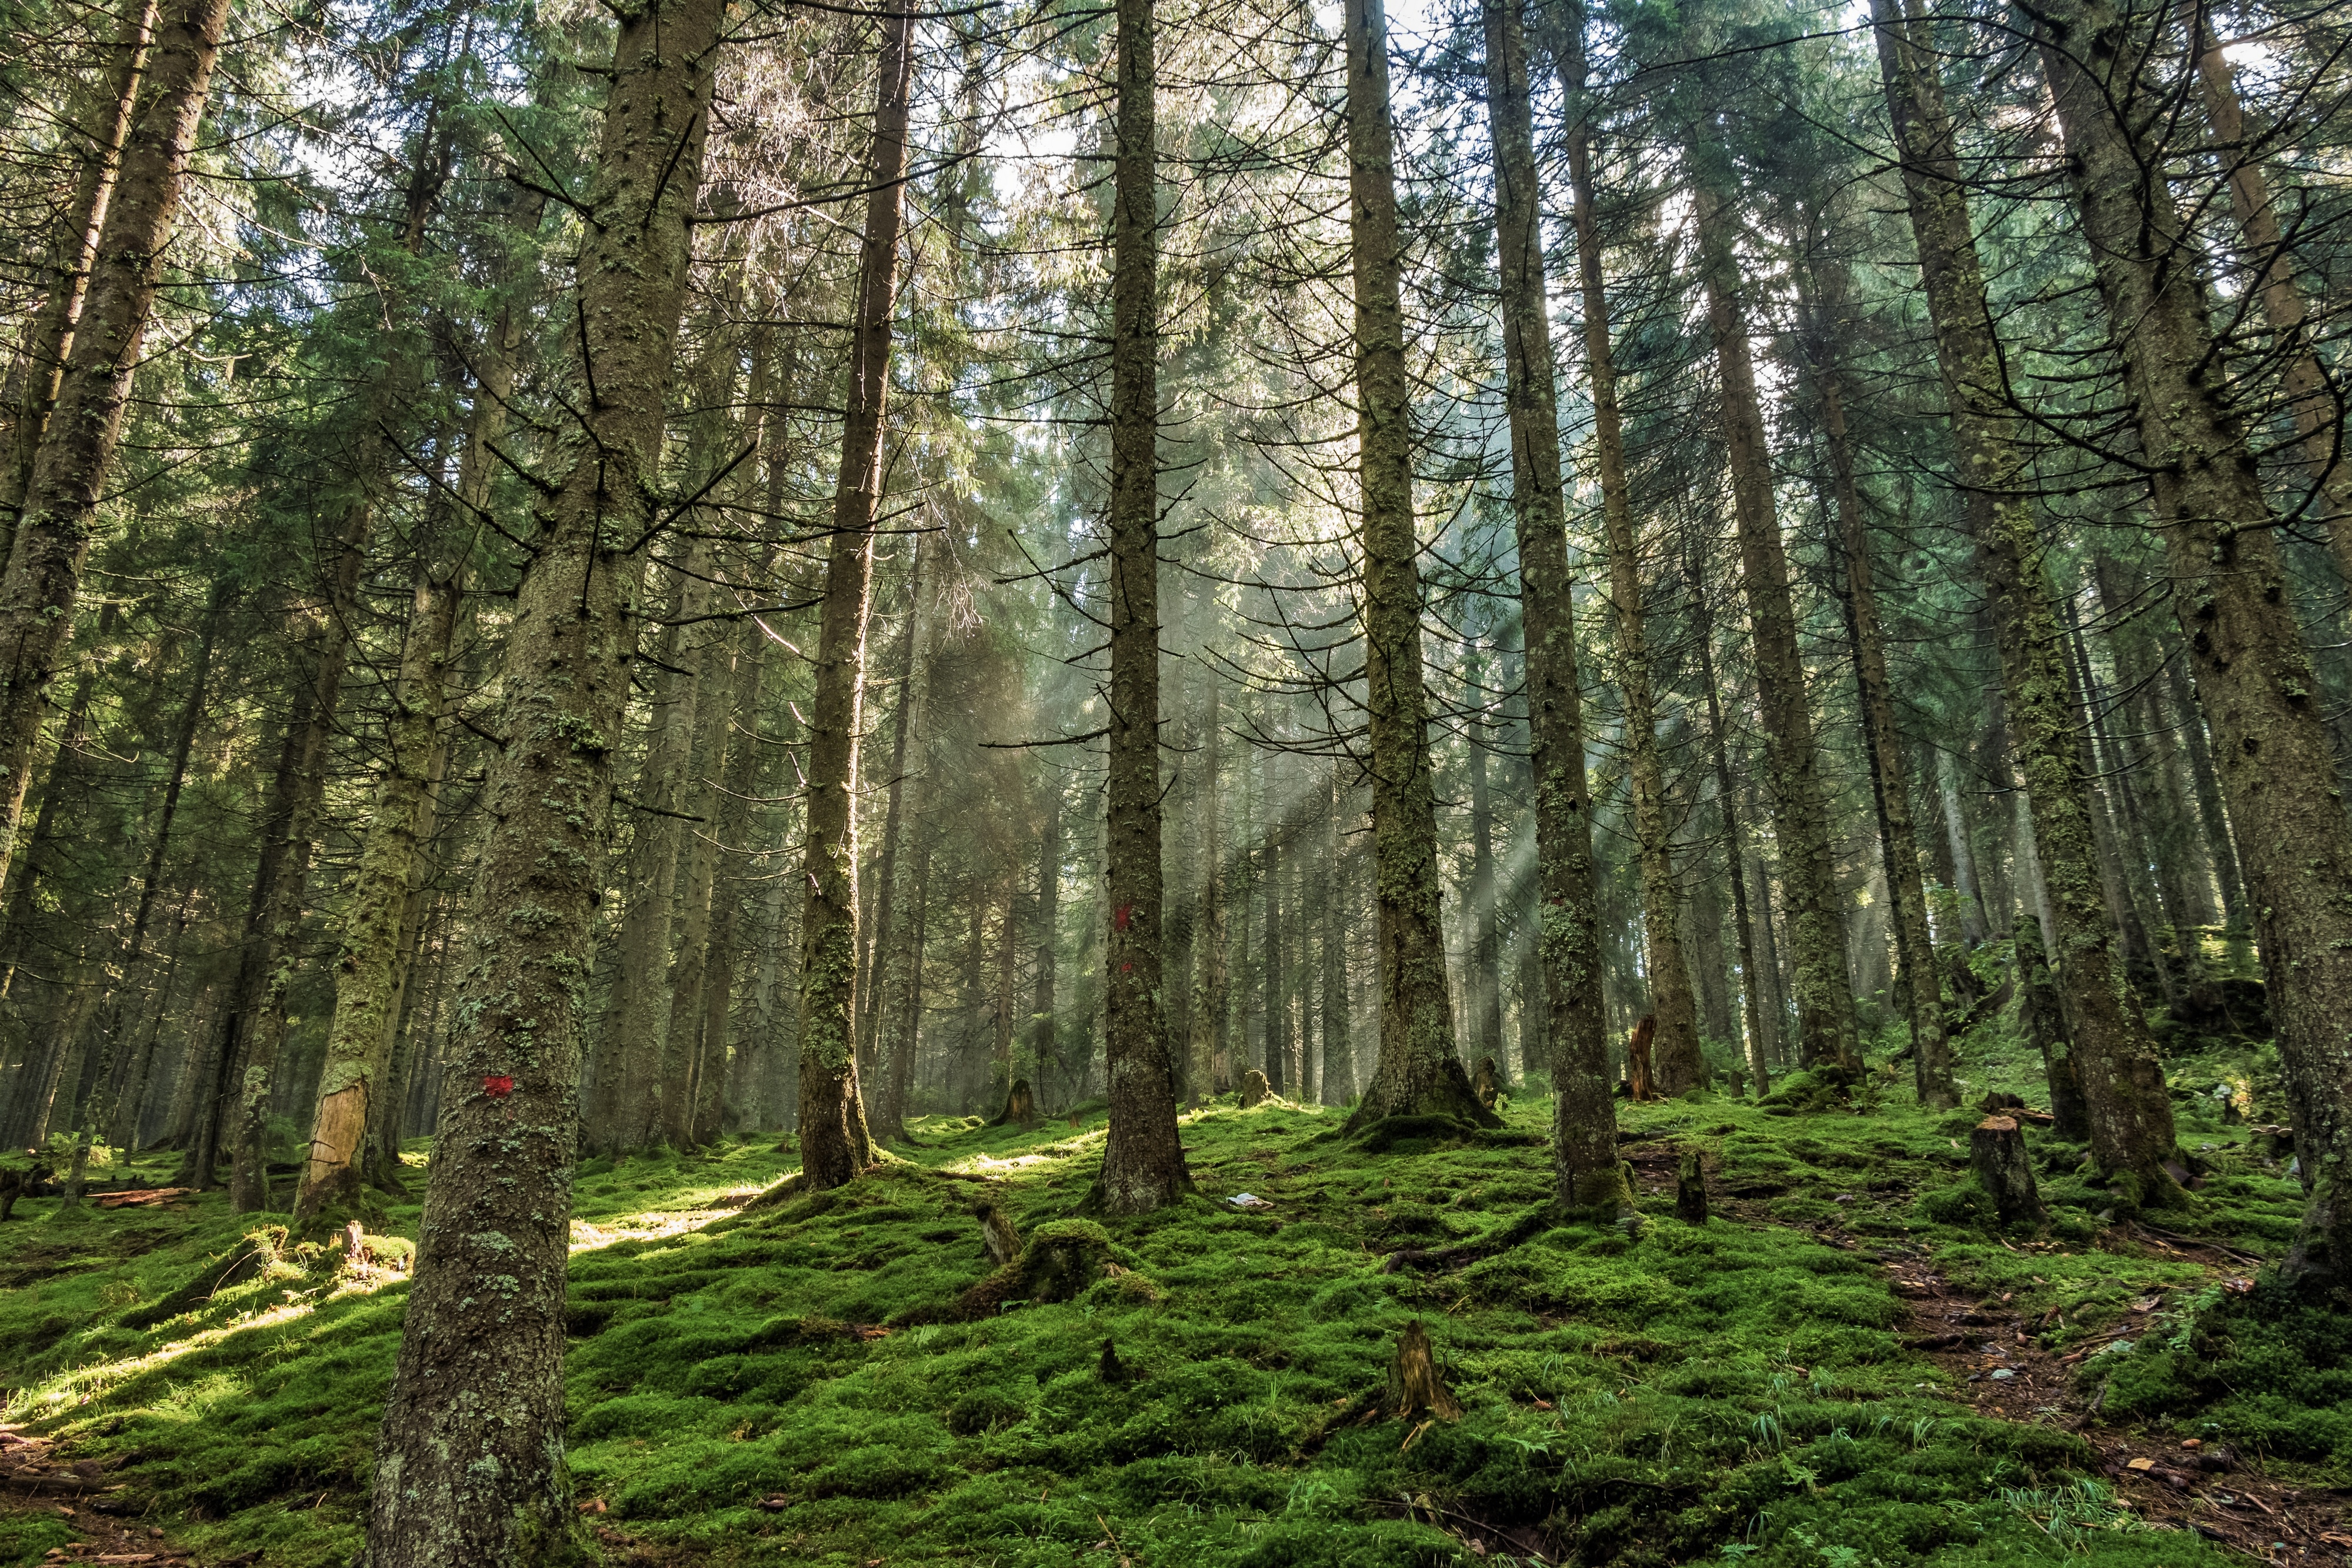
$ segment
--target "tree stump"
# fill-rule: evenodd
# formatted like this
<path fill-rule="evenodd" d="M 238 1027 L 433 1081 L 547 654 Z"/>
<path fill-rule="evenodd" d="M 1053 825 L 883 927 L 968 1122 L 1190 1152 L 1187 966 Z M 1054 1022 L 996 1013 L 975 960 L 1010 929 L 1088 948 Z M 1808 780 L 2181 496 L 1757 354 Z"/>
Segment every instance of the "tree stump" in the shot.
<path fill-rule="evenodd" d="M 1402 1331 L 1391 1365 L 1383 1412 L 1392 1417 L 1409 1420 L 1423 1416 L 1448 1422 L 1458 1420 L 1463 1411 L 1458 1402 L 1445 1385 L 1435 1364 L 1432 1343 L 1421 1322 L 1416 1319 Z"/>
<path fill-rule="evenodd" d="M 2018 1121 L 2011 1117 L 1993 1114 L 1979 1124 L 1971 1133 L 1971 1166 L 1977 1180 L 1991 1197 L 2002 1224 L 2042 1224 L 2047 1219 Z"/>
<path fill-rule="evenodd" d="M 989 1124 L 992 1126 L 1013 1123 L 1025 1129 L 1035 1127 L 1038 1117 L 1033 1092 L 1028 1080 L 1016 1078 L 1012 1082 L 1003 1109 Z"/>
<path fill-rule="evenodd" d="M 1696 1149 L 1686 1149 L 1682 1154 L 1679 1166 L 1675 1207 L 1676 1217 L 1688 1224 L 1704 1225 L 1710 1219 L 1708 1203 L 1701 1154 Z"/>
<path fill-rule="evenodd" d="M 1256 1069 L 1251 1069 L 1244 1074 L 1240 1090 L 1242 1108 L 1252 1108 L 1272 1098 L 1270 1086 L 1264 1072 Z"/>
<path fill-rule="evenodd" d="M 1635 1026 L 1629 1040 L 1627 1053 L 1627 1076 L 1631 1099 L 1636 1102 L 1646 1102 L 1655 1097 L 1653 1083 L 1652 1043 L 1655 1027 L 1654 1016 L 1645 1014 Z"/>
<path fill-rule="evenodd" d="M 1000 1268 L 1015 1260 L 1023 1250 L 1021 1240 L 1008 1217 L 992 1204 L 982 1203 L 976 1212 L 982 1225 L 984 1250 L 992 1265 Z"/>
<path fill-rule="evenodd" d="M 1493 1056 L 1483 1056 L 1478 1061 L 1473 1081 L 1473 1090 L 1481 1106 L 1490 1111 L 1494 1109 L 1500 1095 L 1500 1072 Z"/>
<path fill-rule="evenodd" d="M 1098 1364 L 1098 1376 L 1105 1385 L 1118 1385 L 1127 1383 L 1131 1375 L 1117 1354 L 1113 1340 L 1105 1338 Z"/>

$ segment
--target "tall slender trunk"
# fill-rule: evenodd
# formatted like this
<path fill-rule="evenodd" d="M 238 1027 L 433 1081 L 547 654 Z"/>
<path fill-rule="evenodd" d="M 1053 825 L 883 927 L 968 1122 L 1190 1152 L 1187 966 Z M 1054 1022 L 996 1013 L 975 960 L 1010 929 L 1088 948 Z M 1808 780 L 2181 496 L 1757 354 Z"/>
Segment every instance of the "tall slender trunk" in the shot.
<path fill-rule="evenodd" d="M 1357 1092 L 1346 959 L 1350 939 L 1349 899 L 1336 894 L 1335 884 L 1345 885 L 1340 828 L 1345 799 L 1339 765 L 1333 765 L 1328 777 L 1327 808 L 1323 814 L 1324 840 L 1319 858 L 1320 971 L 1322 1022 L 1322 1103 L 1345 1104 Z"/>
<path fill-rule="evenodd" d="M 1196 1107 L 1224 1090 L 1227 1018 L 1227 948 L 1229 940 L 1220 774 L 1223 732 L 1218 683 L 1213 679 L 1203 682 L 1205 716 L 1201 782 L 1194 795 L 1199 807 L 1200 877 L 1193 924 L 1194 938 L 1188 1050 L 1188 1100 Z"/>
<path fill-rule="evenodd" d="M 1903 741 L 1897 724 L 1871 558 L 1872 549 L 1844 409 L 1843 376 L 1830 337 L 1844 297 L 1843 279 L 1832 272 L 1818 310 L 1805 301 L 1811 364 L 1828 453 L 1847 612 L 1898 956 L 1912 1036 L 1915 1086 L 1923 1105 L 1948 1110 L 1958 1104 L 1945 1021 L 1940 977 L 1928 921 Z"/>
<path fill-rule="evenodd" d="M 1406 372 L 1401 288 L 1402 260 L 1383 0 L 1346 0 L 1344 9 L 1360 523 L 1362 622 L 1378 901 L 1378 950 L 1382 1003 L 1380 1062 L 1349 1125 L 1352 1131 L 1396 1114 L 1449 1114 L 1490 1124 L 1496 1119 L 1478 1104 L 1455 1051 L 1446 964 L 1421 638 L 1422 593 L 1414 511 L 1410 385 Z"/>
<path fill-rule="evenodd" d="M 1473 1067 L 1480 1058 L 1491 1057 L 1500 1062 L 1503 1056 L 1500 966 L 1496 868 L 1494 850 L 1495 818 L 1486 747 L 1474 736 L 1467 741 L 1470 790 L 1472 864 L 1465 912 L 1471 927 L 1467 968 L 1468 1034 L 1465 1054 Z"/>
<path fill-rule="evenodd" d="M 1512 455 L 1513 517 L 1518 563 L 1538 884 L 1535 936 L 1542 996 L 1521 1001 L 1542 1022 L 1537 1051 L 1523 1051 L 1522 1071 L 1547 1071 L 1554 1091 L 1553 1148 L 1555 1202 L 1566 1214 L 1613 1218 L 1633 1204 L 1617 1148 L 1605 1023 L 1588 779 L 1569 560 L 1553 351 L 1550 340 L 1524 5 L 1518 0 L 1487 0 L 1483 17 L 1491 138 L 1495 147 L 1506 380 Z M 1569 20 L 1561 77 L 1571 96 L 1570 151 L 1590 171 L 1581 7 Z M 1600 287 L 1599 257 L 1580 243 L 1579 266 Z"/>
<path fill-rule="evenodd" d="M 810 727 L 801 988 L 799 1098 L 803 1176 L 812 1187 L 835 1187 L 855 1177 L 875 1156 L 856 1071 L 857 850 L 855 821 L 875 525 L 883 477 L 884 420 L 898 277 L 912 55 L 912 13 L 885 14 L 853 338 L 848 398 L 823 601 Z"/>
<path fill-rule="evenodd" d="M 94 1086 L 77 1120 L 75 1145 L 64 1186 L 63 1207 L 79 1207 L 94 1138 L 112 1126 L 114 1116 L 114 1084 L 126 1030 L 124 1013 L 127 988 L 144 956 L 147 927 L 164 870 L 173 826 L 183 791 L 194 735 L 206 708 L 216 639 L 228 601 L 226 577 L 215 583 L 193 660 L 188 690 L 173 736 L 163 800 L 149 831 L 151 841 L 131 921 L 106 1008 Z"/>
<path fill-rule="evenodd" d="M 930 881 L 935 854 L 936 830 L 929 816 L 919 808 L 916 812 L 910 907 L 901 963 L 903 1002 L 888 1061 L 877 1124 L 886 1132 L 903 1133 L 908 1108 L 925 1008 L 923 966 L 929 928 Z"/>
<path fill-rule="evenodd" d="M 1777 959 L 1769 956 L 1769 929 L 1765 932 L 1767 954 L 1759 956 L 1757 928 L 1751 918 L 1749 885 L 1749 847 L 1734 789 L 1732 761 L 1714 655 L 1715 630 L 1704 569 L 1696 538 L 1685 537 L 1684 571 L 1694 612 L 1693 643 L 1696 652 L 1708 722 L 1707 740 L 1721 811 L 1738 939 L 1748 1069 L 1759 1100 L 1769 1092 L 1772 1064 L 1778 1054 L 1780 1010 L 1777 988 Z M 1755 897 L 1759 907 L 1769 901 L 1759 864 Z"/>
<path fill-rule="evenodd" d="M 2042 14 L 2036 31 L 2098 286 L 2114 337 L 2174 581 L 2174 606 L 2189 642 L 2200 706 L 2214 725 L 2221 788 L 2236 824 L 2287 1084 L 2307 1207 L 2282 1272 L 2325 1289 L 2352 1284 L 2352 818 L 2347 816 L 2258 465 L 2232 398 L 2200 276 L 2200 247 L 2179 225 L 2159 144 L 2158 95 L 2137 76 L 2147 18 L 2095 0 Z"/>
<path fill-rule="evenodd" d="M 2174 1150 L 2170 1108 L 2139 1009 L 2130 997 L 2113 945 L 2113 919 L 2098 879 L 2086 781 L 2079 774 L 2059 622 L 2047 580 L 2046 549 L 2028 499 L 2029 453 L 2006 403 L 2005 379 L 1949 120 L 1931 57 L 1916 44 L 1904 0 L 1873 0 L 1883 74 L 1903 156 L 1903 176 L 1953 429 L 1964 507 L 1990 598 L 2010 747 L 2025 782 L 2030 841 L 2039 861 L 2045 941 L 2063 977 L 2077 1074 L 2089 1109 L 2093 1156 L 2101 1171 L 2127 1177 L 2148 1201 L 2178 1192 L 2162 1165 Z"/>
<path fill-rule="evenodd" d="M 878 1080 L 884 1070 L 880 1032 L 883 996 L 895 915 L 898 865 L 903 834 L 908 748 L 917 716 L 918 691 L 916 681 L 925 609 L 922 589 L 924 536 L 918 536 L 909 572 L 906 624 L 902 632 L 894 682 L 898 689 L 889 747 L 886 804 L 876 877 L 875 916 L 864 967 L 866 982 L 859 998 L 858 1053 L 861 1079 L 869 1072 Z M 898 1133 L 895 1124 L 884 1122 L 882 1131 Z"/>
<path fill-rule="evenodd" d="M 727 799 L 722 788 L 730 758 L 739 691 L 738 640 L 732 622 L 716 622 L 722 633 L 709 640 L 698 657 L 694 753 L 699 763 L 700 779 L 690 782 L 691 814 L 702 820 L 686 825 L 691 839 L 681 890 L 676 958 L 670 975 L 668 1041 L 679 1068 L 671 1085 L 678 1092 L 665 1099 L 666 1134 L 675 1147 L 695 1147 L 715 1134 L 704 1106 L 716 1110 L 724 1076 L 724 1012 L 716 1040 L 709 1033 L 709 1010 L 706 992 L 718 879 L 726 841 L 717 829 Z"/>
<path fill-rule="evenodd" d="M 2229 184 L 2232 214 L 2241 231 L 2242 260 L 2259 278 L 2256 293 L 2273 340 L 2270 350 L 2282 361 L 2281 390 L 2300 444 L 2305 475 L 2315 487 L 2315 506 L 2344 582 L 2352 587 L 2352 459 L 2342 448 L 2342 405 L 2311 331 L 2309 308 L 2297 271 L 2297 258 L 2285 235 L 2229 62 L 2211 26 L 2208 0 L 2178 0 L 2178 16 L 2194 52 L 2200 95 Z"/>
<path fill-rule="evenodd" d="M 1108 906 L 1106 1057 L 1110 1126 L 1094 1197 L 1111 1214 L 1146 1213 L 1172 1202 L 1191 1186 L 1176 1122 L 1176 1075 L 1160 999 L 1163 981 L 1164 904 L 1160 764 L 1158 390 L 1159 194 L 1155 106 L 1157 85 L 1153 0 L 1117 0 L 1118 78 L 1115 137 L 1108 534 L 1111 566 L 1105 904 Z"/>
<path fill-rule="evenodd" d="M 81 571 L 100 527 L 99 507 L 121 439 L 125 410 L 172 235 L 192 150 L 228 14 L 228 0 L 174 0 L 160 16 L 90 267 L 89 280 L 39 446 L 0 590 L 0 882 L 5 882 L 21 824 L 26 789 L 47 710 L 46 695 L 71 632 Z"/>
<path fill-rule="evenodd" d="M 1769 450 L 1755 380 L 1733 231 L 1736 223 L 1720 187 L 1725 174 L 1703 174 L 1693 195 L 1706 308 L 1721 384 L 1742 584 L 1748 610 L 1766 747 L 1767 773 L 1788 906 L 1801 1059 L 1807 1064 L 1860 1065 L 1860 1043 L 1820 759 L 1807 696 L 1789 567 L 1775 504 Z M 1701 164 L 1719 163 L 1725 156 L 1718 147 L 1694 148 Z"/>
<path fill-rule="evenodd" d="M 690 257 L 689 219 L 697 204 L 726 0 L 656 0 L 621 16 L 578 275 L 576 307 L 584 409 L 565 476 L 542 506 L 534 548 L 517 587 L 499 727 L 505 740 L 487 786 L 471 947 L 445 1055 L 437 1125 L 413 1285 L 374 1463 L 367 1544 L 370 1568 L 436 1568 L 459 1562 L 535 1566 L 571 1556 L 574 1518 L 563 1459 L 563 1317 L 572 1167 L 576 1160 L 583 990 L 610 830 L 613 759 L 623 723 L 647 538 L 656 525 L 656 473 Z"/>
<path fill-rule="evenodd" d="M 1958 781 L 1958 766 L 1953 751 L 1939 747 L 1936 753 L 1938 793 L 1954 867 L 1956 893 L 1959 900 L 1958 920 L 1964 942 L 1972 948 L 1987 940 L 1988 929 L 1986 904 L 1977 871 L 1977 862 Z"/>
<path fill-rule="evenodd" d="M 133 115 L 156 18 L 157 0 L 127 0 L 105 74 L 87 87 L 68 124 L 79 149 L 80 163 L 72 197 L 57 216 L 46 258 L 47 286 L 23 349 L 24 384 L 17 406 L 9 412 L 9 460 L 0 470 L 0 560 L 5 560 L 31 485 L 38 448 L 61 383 L 67 356 L 86 298 L 108 209 Z"/>
<path fill-rule="evenodd" d="M 1041 832 L 1038 863 L 1034 1001 L 1030 1023 L 1031 1053 L 1042 1083 L 1046 1064 L 1055 1061 L 1057 956 L 1060 885 L 1063 867 L 1063 792 L 1058 780 L 1048 779 L 1045 817 Z"/>

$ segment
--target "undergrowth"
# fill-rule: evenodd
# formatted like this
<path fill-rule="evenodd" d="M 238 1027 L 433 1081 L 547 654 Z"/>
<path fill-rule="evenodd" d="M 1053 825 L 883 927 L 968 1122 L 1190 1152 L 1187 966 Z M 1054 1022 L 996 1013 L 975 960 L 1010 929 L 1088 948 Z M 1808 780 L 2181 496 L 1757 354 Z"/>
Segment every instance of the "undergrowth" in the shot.
<path fill-rule="evenodd" d="M 900 1160 L 840 1191 L 740 1209 L 797 1163 L 762 1141 L 582 1167 L 569 1301 L 570 1464 L 604 1547 L 731 1563 L 1432 1565 L 1509 1556 L 1512 1536 L 1596 1566 L 1738 1561 L 1774 1568 L 2054 1563 L 2177 1568 L 2221 1558 L 2197 1537 L 2144 1528 L 2095 1481 L 2084 1441 L 2058 1425 L 1983 1417 L 1936 1364 L 1906 1350 L 1887 1263 L 1916 1260 L 2045 1315 L 2049 1344 L 2095 1340 L 2156 1295 L 2139 1345 L 2086 1359 L 2082 1376 L 2109 1379 L 2107 1412 L 2342 1473 L 2352 1465 L 2344 1326 L 2263 1291 L 2222 1301 L 2221 1270 L 2136 1239 L 2063 1145 L 2038 1145 L 2055 1225 L 2041 1237 L 1990 1235 L 1967 1202 L 1966 1113 L 1930 1114 L 1878 1079 L 1826 1110 L 1703 1096 L 1621 1110 L 1645 1218 L 1639 1228 L 1547 1224 L 1546 1102 L 1507 1103 L 1504 1133 L 1376 1156 L 1336 1136 L 1343 1113 L 1274 1104 L 1193 1114 L 1183 1131 L 1199 1196 L 1156 1218 L 1087 1229 L 1080 1208 L 1104 1136 L 1100 1116 L 1028 1132 L 958 1121 L 922 1124 Z M 206 1299 L 185 1291 L 258 1228 L 208 1197 L 191 1213 L 58 1213 L 34 1201 L 0 1235 L 0 1364 L 11 1418 L 52 1429 L 76 1454 L 121 1461 L 131 1497 L 190 1544 L 291 1565 L 342 1563 L 358 1546 L 366 1474 L 407 1286 L 393 1246 L 354 1270 L 340 1249 L 286 1244 Z M 2184 1101 L 2184 1140 L 2210 1167 L 2195 1211 L 2163 1222 L 2275 1257 L 2301 1197 L 2206 1105 Z M 973 1291 L 991 1275 L 973 1207 L 985 1197 L 1029 1238 L 1055 1224 L 1113 1266 L 1061 1303 Z M 1466 1414 L 1451 1426 L 1364 1420 L 1401 1330 L 1423 1322 Z M 1707 1154 L 1719 1215 L 1704 1228 L 1675 1219 L 1671 1172 L 1643 1151 L 1694 1143 Z M 1969 1092 L 2033 1083 L 1999 1037 L 1976 1048 Z M 1382 1263 L 1402 1249 L 1463 1249 L 1433 1273 Z M 0 1533 L 0 1562 L 58 1542 Z M 1274 1206 L 1244 1213 L 1223 1200 L 1246 1190 Z M 415 1207 L 392 1209 L 391 1230 L 413 1236 Z"/>

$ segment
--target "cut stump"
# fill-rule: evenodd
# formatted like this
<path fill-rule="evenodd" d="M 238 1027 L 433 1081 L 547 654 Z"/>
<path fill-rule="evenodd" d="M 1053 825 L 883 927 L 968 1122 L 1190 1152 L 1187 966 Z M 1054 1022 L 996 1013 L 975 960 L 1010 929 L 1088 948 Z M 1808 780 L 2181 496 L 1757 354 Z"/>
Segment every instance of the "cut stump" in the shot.
<path fill-rule="evenodd" d="M 1264 1072 L 1256 1069 L 1251 1069 L 1244 1074 L 1240 1092 L 1242 1108 L 1250 1108 L 1264 1103 L 1272 1097 L 1270 1085 Z"/>
<path fill-rule="evenodd" d="M 1978 1182 L 1992 1198 L 2002 1224 L 2042 1224 L 2047 1219 L 2018 1121 L 2008 1115 L 1989 1115 L 1971 1132 L 1971 1166 Z"/>
<path fill-rule="evenodd" d="M 1679 1163 L 1675 1208 L 1677 1218 L 1690 1225 L 1706 1225 L 1709 1219 L 1708 1200 L 1701 1155 L 1696 1149 L 1689 1149 L 1683 1153 Z"/>
<path fill-rule="evenodd" d="M 1421 1322 L 1415 1319 L 1402 1333 L 1390 1371 L 1389 1385 L 1381 1413 L 1394 1418 L 1411 1420 L 1424 1418 L 1451 1422 L 1460 1419 L 1463 1408 L 1444 1382 L 1434 1361 L 1433 1344 Z"/>

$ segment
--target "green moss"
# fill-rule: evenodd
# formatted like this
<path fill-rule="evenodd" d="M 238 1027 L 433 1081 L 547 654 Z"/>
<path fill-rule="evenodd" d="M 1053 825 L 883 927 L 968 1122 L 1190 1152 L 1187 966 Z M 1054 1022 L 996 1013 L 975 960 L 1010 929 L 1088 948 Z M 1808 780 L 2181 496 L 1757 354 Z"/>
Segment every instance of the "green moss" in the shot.
<path fill-rule="evenodd" d="M 2348 1460 L 2332 1411 L 2352 1400 L 2327 1371 L 2348 1359 L 2328 1324 L 2256 1297 L 2178 1348 L 2216 1271 L 2117 1234 L 2052 1172 L 2061 1230 L 2005 1249 L 1967 1210 L 1965 1132 L 1894 1095 L 1865 1115 L 1710 1101 L 1623 1107 L 1643 1224 L 1556 1223 L 1541 1138 L 1551 1107 L 1530 1093 L 1512 1099 L 1499 1140 L 1420 1126 L 1377 1155 L 1314 1108 L 1213 1109 L 1186 1118 L 1184 1138 L 1201 1194 L 1151 1218 L 1109 1224 L 1077 1215 L 1101 1150 L 1102 1121 L 1028 1131 L 931 1120 L 904 1161 L 835 1191 L 745 1207 L 793 1168 L 767 1142 L 627 1159 L 582 1176 L 568 1307 L 569 1459 L 577 1485 L 625 1534 L 720 1564 L 784 1560 L 946 1564 L 1086 1563 L 1100 1541 L 1154 1565 L 1467 1563 L 1464 1520 L 1528 1532 L 1595 1568 L 1724 1560 L 1725 1547 L 1753 1546 L 1759 1563 L 1998 1564 L 2049 1557 L 2053 1528 L 2094 1565 L 2186 1568 L 2220 1561 L 2202 1542 L 2128 1532 L 2081 1490 L 2089 1456 L 2071 1435 L 1972 1416 L 1934 1364 L 1906 1354 L 1886 1262 L 1931 1254 L 1948 1276 L 2064 1322 L 2046 1332 L 2053 1347 L 2138 1323 L 2137 1348 L 2083 1365 L 2110 1384 L 2109 1408 L 2297 1458 L 2339 1483 Z M 231 1257 L 249 1228 L 209 1197 L 188 1217 L 110 1214 L 58 1225 L 40 1202 L 0 1238 L 0 1383 L 16 1389 L 7 1414 L 47 1426 L 80 1453 L 114 1458 L 153 1519 L 209 1556 L 258 1549 L 296 1568 L 345 1562 L 358 1546 L 366 1474 L 406 1287 L 396 1271 L 353 1278 L 333 1249 L 284 1255 L 143 1329 L 127 1321 Z M 2217 1129 L 2196 1224 L 2246 1246 L 2295 1213 L 2296 1187 Z M 1466 1415 L 1412 1441 L 1392 1422 L 1358 1423 L 1405 1322 L 1422 1320 Z M 1673 1218 L 1669 1151 L 1695 1144 L 1716 1158 L 1717 1221 L 1701 1229 Z M 992 1272 L 971 1207 L 979 1191 L 976 1175 L 1028 1242 L 1010 1273 Z M 1466 1248 L 1440 1267 L 1383 1266 L 1400 1249 Z M 1244 1214 L 1222 1200 L 1246 1189 L 1275 1207 Z M 966 1307 L 992 1281 L 1007 1287 L 977 1314 Z"/>

